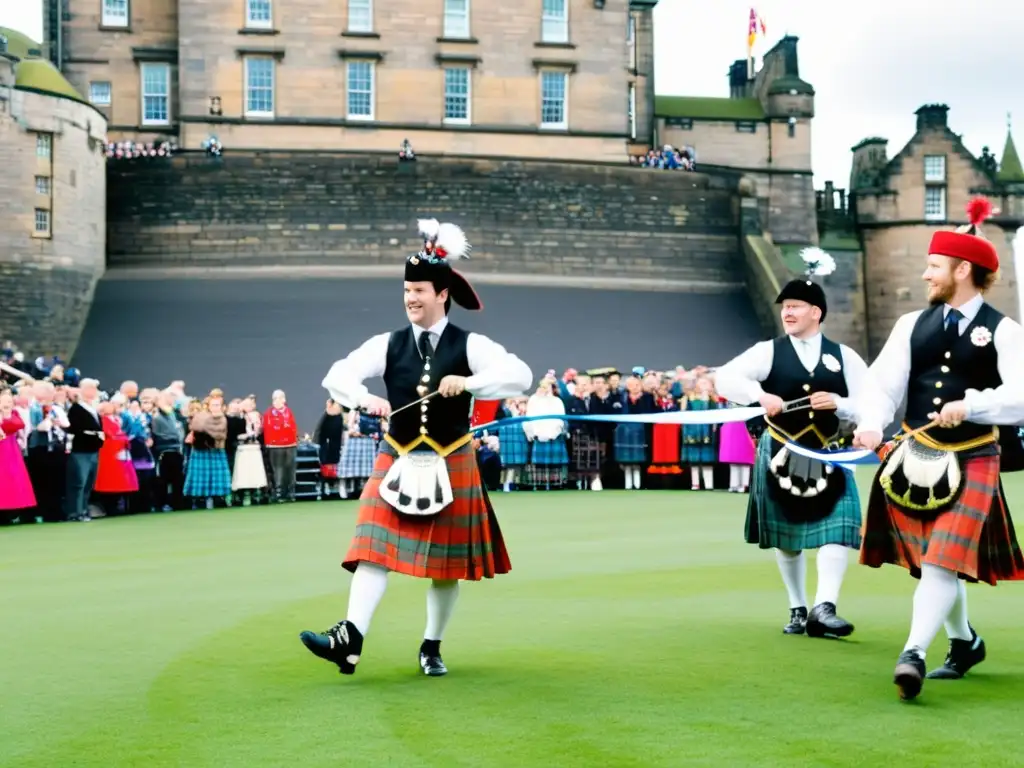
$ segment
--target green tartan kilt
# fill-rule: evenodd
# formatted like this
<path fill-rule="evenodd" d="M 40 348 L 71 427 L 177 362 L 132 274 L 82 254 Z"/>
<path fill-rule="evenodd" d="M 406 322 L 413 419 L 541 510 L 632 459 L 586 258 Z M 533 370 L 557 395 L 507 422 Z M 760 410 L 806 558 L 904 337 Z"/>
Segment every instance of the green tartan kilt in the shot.
<path fill-rule="evenodd" d="M 775 548 L 790 551 L 819 548 L 827 544 L 837 544 L 859 550 L 861 543 L 862 514 L 858 491 L 853 473 L 845 468 L 841 470 L 847 473 L 846 491 L 836 504 L 831 514 L 815 522 L 790 522 L 772 496 L 767 484 L 771 452 L 772 437 L 765 431 L 758 444 L 757 459 L 754 469 L 745 527 L 745 539 L 747 543 L 759 545 L 762 549 Z"/>

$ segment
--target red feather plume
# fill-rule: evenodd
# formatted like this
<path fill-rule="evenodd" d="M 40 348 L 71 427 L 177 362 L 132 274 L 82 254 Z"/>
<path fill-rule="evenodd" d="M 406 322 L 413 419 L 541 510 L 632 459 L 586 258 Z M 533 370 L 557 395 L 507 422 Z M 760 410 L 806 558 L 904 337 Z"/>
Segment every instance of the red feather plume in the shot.
<path fill-rule="evenodd" d="M 979 196 L 970 200 L 966 208 L 966 210 L 971 225 L 978 227 L 988 218 L 992 215 L 993 211 L 992 205 L 988 199 L 984 197 Z"/>

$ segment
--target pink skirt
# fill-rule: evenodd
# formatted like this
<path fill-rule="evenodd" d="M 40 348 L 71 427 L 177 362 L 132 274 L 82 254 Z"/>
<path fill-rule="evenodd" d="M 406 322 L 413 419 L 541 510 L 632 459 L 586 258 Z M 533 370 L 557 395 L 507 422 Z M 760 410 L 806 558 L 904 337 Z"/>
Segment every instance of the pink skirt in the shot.
<path fill-rule="evenodd" d="M 745 422 L 734 422 L 723 424 L 720 431 L 720 445 L 719 462 L 726 464 L 754 465 L 755 461 L 755 445 L 747 429 Z"/>
<path fill-rule="evenodd" d="M 28 473 L 17 441 L 14 437 L 10 437 L 0 440 L 0 510 L 15 510 L 31 508 L 36 506 L 36 500 Z"/>

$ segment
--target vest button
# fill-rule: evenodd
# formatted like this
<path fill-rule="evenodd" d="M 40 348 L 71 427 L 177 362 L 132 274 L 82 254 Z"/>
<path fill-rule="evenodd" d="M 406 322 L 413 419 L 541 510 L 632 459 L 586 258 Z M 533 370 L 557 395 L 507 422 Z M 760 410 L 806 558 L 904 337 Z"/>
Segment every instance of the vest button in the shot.
<path fill-rule="evenodd" d="M 803 386 L 803 390 L 806 392 L 809 392 L 811 388 L 810 384 L 806 384 L 806 382 Z"/>
<path fill-rule="evenodd" d="M 424 384 L 429 383 L 430 379 L 429 375 L 424 375 L 421 379 L 421 380 Z"/>
<path fill-rule="evenodd" d="M 946 359 L 950 359 L 951 357 L 951 352 L 947 351 L 948 352 L 945 352 L 944 356 Z"/>
<path fill-rule="evenodd" d="M 943 365 L 940 369 L 942 373 L 949 373 L 951 369 L 947 366 Z"/>
<path fill-rule="evenodd" d="M 421 412 L 426 413 L 428 409 L 428 402 L 423 402 L 421 405 Z"/>
<path fill-rule="evenodd" d="M 425 414 L 424 413 L 421 417 L 421 421 L 422 423 L 426 423 L 428 419 L 428 416 Z"/>
<path fill-rule="evenodd" d="M 814 416 L 814 412 L 812 411 L 808 411 L 808 416 L 809 420 L 813 420 Z"/>
<path fill-rule="evenodd" d="M 424 371 L 428 371 L 430 370 L 430 366 L 429 362 L 427 364 L 426 362 L 423 369 Z"/>
<path fill-rule="evenodd" d="M 421 385 L 417 386 L 416 391 L 421 397 L 426 395 L 428 391 L 427 387 L 421 384 Z"/>
<path fill-rule="evenodd" d="M 937 406 L 942 404 L 942 399 L 938 397 L 937 397 L 932 400 L 933 404 Z"/>
<path fill-rule="evenodd" d="M 428 431 L 426 427 L 425 426 L 421 426 L 419 430 L 420 434 L 422 435 L 426 435 Z"/>
<path fill-rule="evenodd" d="M 942 383 L 943 382 L 939 381 L 937 383 L 936 381 L 935 387 L 938 389 L 942 388 Z"/>

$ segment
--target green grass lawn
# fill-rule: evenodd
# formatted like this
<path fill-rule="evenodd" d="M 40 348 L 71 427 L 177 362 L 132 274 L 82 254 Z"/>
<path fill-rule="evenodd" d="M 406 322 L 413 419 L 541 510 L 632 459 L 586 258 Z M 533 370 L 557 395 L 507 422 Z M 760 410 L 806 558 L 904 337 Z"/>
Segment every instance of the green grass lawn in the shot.
<path fill-rule="evenodd" d="M 782 636 L 789 609 L 772 554 L 741 542 L 746 497 L 718 492 L 497 493 L 495 503 L 509 545 L 514 572 L 490 582 L 465 585 L 443 647 L 450 675 L 433 680 L 419 675 L 416 657 L 424 623 L 425 583 L 393 575 L 354 678 L 307 654 L 297 638 L 302 629 L 322 630 L 344 615 L 349 577 L 338 565 L 353 527 L 354 504 L 338 502 L 101 520 L 87 525 L 23 526 L 0 530 L 0 766 L 438 766 L 610 766 L 943 766 L 1016 766 L 1024 727 L 1024 584 L 969 587 L 972 621 L 988 642 L 989 659 L 961 682 L 928 682 L 919 703 L 899 703 L 890 675 L 907 633 L 914 580 L 895 567 L 874 570 L 851 564 L 840 609 L 858 628 L 847 642 Z M 1024 509 L 1024 477 L 1006 476 L 1011 508 Z M 941 634 L 928 657 L 931 665 L 941 664 L 947 642 Z M 814 565 L 809 563 L 809 596 L 814 594 Z"/>

